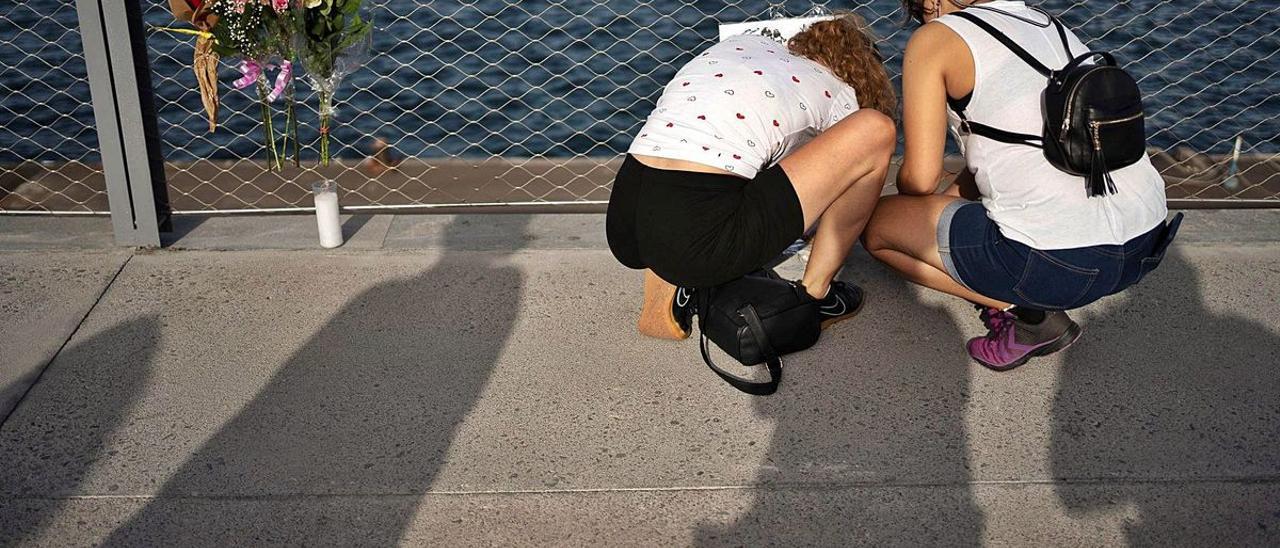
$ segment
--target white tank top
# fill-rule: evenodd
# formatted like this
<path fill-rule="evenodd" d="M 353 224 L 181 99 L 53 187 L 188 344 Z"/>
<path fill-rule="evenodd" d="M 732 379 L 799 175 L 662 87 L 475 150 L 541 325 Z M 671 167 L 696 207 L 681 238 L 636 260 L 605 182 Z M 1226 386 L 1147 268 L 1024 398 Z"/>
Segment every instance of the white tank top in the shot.
<path fill-rule="evenodd" d="M 711 47 L 684 66 L 666 87 L 654 110 L 629 149 L 629 153 L 688 161 L 725 170 L 745 178 L 753 178 L 758 171 L 773 165 L 821 132 L 859 108 L 854 90 L 821 64 L 790 53 L 785 45 L 759 35 L 742 35 L 729 38 Z"/>
<path fill-rule="evenodd" d="M 1024 145 L 1008 144 L 975 135 L 959 136 L 959 116 L 948 110 L 949 125 L 960 146 L 982 196 L 983 205 L 1004 236 L 1037 249 L 1047 250 L 1121 244 L 1154 228 L 1168 217 L 1164 182 L 1146 155 L 1135 164 L 1111 173 L 1118 192 L 1104 197 L 1087 197 L 1085 178 L 1059 171 L 1045 159 L 1042 150 Z M 1041 95 L 1047 80 L 984 30 L 961 18 L 948 14 L 936 19 L 958 34 L 969 47 L 974 61 L 975 86 L 964 113 L 970 120 L 1013 132 L 1038 135 L 1042 133 Z M 965 10 L 1000 30 L 1051 69 L 1061 68 L 1070 60 L 1055 29 L 1042 14 L 1017 1 L 993 1 Z M 1073 33 L 1067 32 L 1073 56 L 1085 53 L 1087 49 Z M 990 10 L 997 10 L 1041 23 L 1043 27 Z"/>

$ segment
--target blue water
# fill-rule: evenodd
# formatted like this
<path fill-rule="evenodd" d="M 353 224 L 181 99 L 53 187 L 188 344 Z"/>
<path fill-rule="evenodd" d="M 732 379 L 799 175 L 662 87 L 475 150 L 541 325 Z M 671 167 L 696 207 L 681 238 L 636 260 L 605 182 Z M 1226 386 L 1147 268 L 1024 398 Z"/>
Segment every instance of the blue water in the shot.
<path fill-rule="evenodd" d="M 374 134 L 390 141 L 401 153 L 413 156 L 611 156 L 624 151 L 668 78 L 685 62 L 717 37 L 717 23 L 757 19 L 775 2 L 583 1 L 467 1 L 371 0 L 367 2 L 379 28 L 369 66 L 348 78 L 341 93 L 337 153 L 355 156 Z M 1275 2 L 1134 0 L 1114 3 L 1047 0 L 1037 4 L 1058 14 L 1096 49 L 1111 50 L 1135 72 L 1146 94 L 1152 145 L 1163 147 L 1185 145 L 1204 152 L 1228 153 L 1236 134 L 1244 134 L 1248 149 L 1276 152 L 1280 91 L 1275 73 L 1280 65 L 1280 4 Z M 81 159 L 94 161 L 96 141 L 73 3 L 60 0 L 29 0 L 0 6 L 0 161 Z M 148 38 L 165 154 L 168 159 L 260 157 L 257 111 L 249 96 L 236 92 L 224 96 L 223 127 L 215 134 L 207 134 L 189 64 L 192 48 L 183 38 L 157 33 Z M 908 30 L 902 29 L 897 0 L 861 2 L 858 11 L 873 20 L 892 72 L 897 73 Z M 146 22 L 158 25 L 171 23 L 163 1 L 147 2 Z M 783 2 L 783 8 L 795 15 L 811 7 L 811 2 Z M 225 90 L 237 74 L 225 63 L 220 77 Z M 303 127 L 303 140 L 314 139 L 314 128 Z M 828 2 L 827 7 L 844 8 L 852 3 Z"/>

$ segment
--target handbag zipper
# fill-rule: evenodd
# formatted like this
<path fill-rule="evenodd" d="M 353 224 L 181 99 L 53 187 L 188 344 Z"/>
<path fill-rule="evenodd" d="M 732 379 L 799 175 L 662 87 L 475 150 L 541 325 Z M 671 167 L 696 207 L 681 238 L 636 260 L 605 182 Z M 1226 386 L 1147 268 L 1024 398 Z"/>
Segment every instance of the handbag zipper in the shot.
<path fill-rule="evenodd" d="M 1067 95 L 1067 109 L 1064 117 L 1059 139 L 1062 141 L 1067 141 L 1067 134 L 1070 128 L 1074 104 L 1072 100 L 1082 82 L 1095 71 L 1116 67 L 1104 66 L 1097 66 L 1077 79 L 1072 88 Z"/>
<path fill-rule="evenodd" d="M 1089 122 L 1091 129 L 1092 137 L 1095 150 L 1101 150 L 1100 132 L 1101 126 L 1129 122 L 1143 117 L 1143 112 L 1138 113 L 1121 119 L 1094 121 Z"/>

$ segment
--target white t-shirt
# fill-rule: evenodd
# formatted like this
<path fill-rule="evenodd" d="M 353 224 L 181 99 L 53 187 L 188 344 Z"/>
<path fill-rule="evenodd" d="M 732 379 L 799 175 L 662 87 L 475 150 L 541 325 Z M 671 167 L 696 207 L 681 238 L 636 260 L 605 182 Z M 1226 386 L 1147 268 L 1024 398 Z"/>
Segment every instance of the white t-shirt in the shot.
<path fill-rule="evenodd" d="M 654 110 L 629 149 L 628 153 L 688 161 L 722 169 L 746 178 L 752 178 L 761 170 L 771 166 L 824 130 L 859 109 L 854 89 L 821 64 L 789 53 L 786 46 L 766 37 L 745 35 L 729 38 L 711 47 L 683 67 L 665 89 Z"/>
<path fill-rule="evenodd" d="M 1168 213 L 1163 180 L 1146 155 L 1137 163 L 1111 173 L 1118 193 L 1101 197 L 1087 197 L 1085 178 L 1060 171 L 1048 162 L 1040 148 L 1004 143 L 976 135 L 968 135 L 958 138 L 969 169 L 974 173 L 984 206 L 1005 237 L 1042 250 L 1121 244 L 1154 228 L 1166 219 Z M 969 120 L 1017 133 L 1041 135 L 1043 123 L 1041 95 L 1048 81 L 989 34 L 972 23 L 950 14 L 936 19 L 957 33 L 970 48 L 975 68 L 975 87 L 965 112 Z M 1045 24 L 1048 19 L 1019 1 L 995 1 L 965 10 L 1000 30 L 1051 69 L 1063 67 L 1070 59 L 1054 26 L 1042 27 L 989 10 L 994 9 Z M 1082 54 L 1088 50 L 1073 33 L 1067 32 L 1072 56 Z M 959 134 L 959 117 L 949 110 L 949 123 L 954 134 Z"/>

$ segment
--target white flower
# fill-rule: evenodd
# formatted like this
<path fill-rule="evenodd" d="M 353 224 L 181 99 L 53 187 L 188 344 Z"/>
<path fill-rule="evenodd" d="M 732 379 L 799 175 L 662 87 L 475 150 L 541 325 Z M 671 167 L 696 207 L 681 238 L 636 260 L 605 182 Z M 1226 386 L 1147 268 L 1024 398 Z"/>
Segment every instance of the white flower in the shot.
<path fill-rule="evenodd" d="M 314 8 L 320 6 L 323 2 L 323 0 L 304 0 L 304 8 Z"/>

